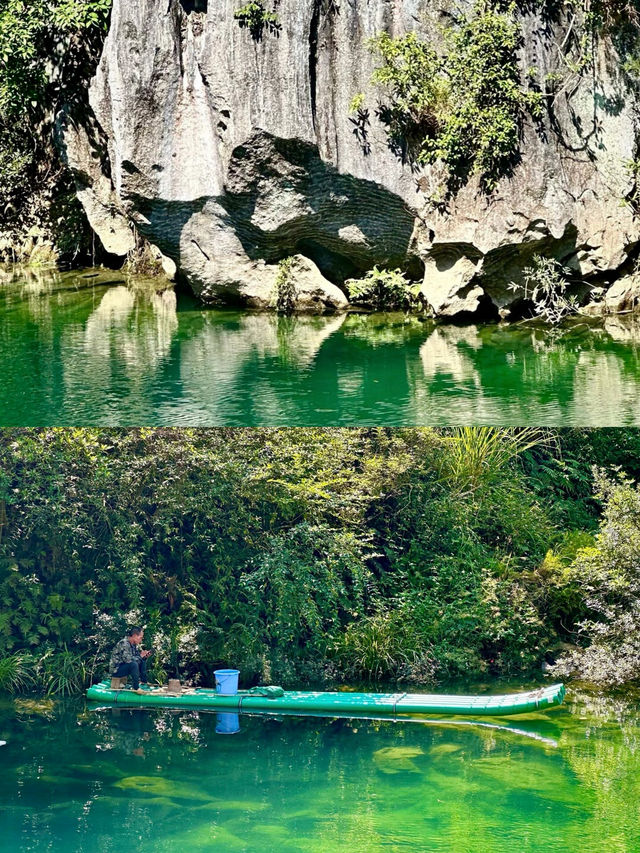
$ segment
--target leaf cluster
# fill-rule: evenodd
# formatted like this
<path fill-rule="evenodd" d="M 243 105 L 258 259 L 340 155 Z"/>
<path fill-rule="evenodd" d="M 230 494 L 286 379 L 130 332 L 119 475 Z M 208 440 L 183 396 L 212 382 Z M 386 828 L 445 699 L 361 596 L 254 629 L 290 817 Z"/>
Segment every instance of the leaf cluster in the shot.
<path fill-rule="evenodd" d="M 522 30 L 515 19 L 515 5 L 478 0 L 471 15 L 463 17 L 445 33 L 445 49 L 440 53 L 413 33 L 395 39 L 383 32 L 371 42 L 372 50 L 382 59 L 382 65 L 374 72 L 373 82 L 387 90 L 391 100 L 380 112 L 382 120 L 387 124 L 392 142 L 401 146 L 419 162 L 430 164 L 440 161 L 447 167 L 449 191 L 457 189 L 473 175 L 478 175 L 484 189 L 489 193 L 517 162 L 524 118 L 527 113 L 538 119 L 542 112 L 542 94 L 522 84 L 518 56 Z"/>
<path fill-rule="evenodd" d="M 537 255 L 533 255 L 533 266 L 523 268 L 523 286 L 513 283 L 509 286 L 513 292 L 520 293 L 524 299 L 530 301 L 535 316 L 551 324 L 558 324 L 569 315 L 577 312 L 579 307 L 577 298 L 573 295 L 567 295 L 567 289 L 570 284 L 571 270 L 553 258 Z"/>
<path fill-rule="evenodd" d="M 248 29 L 254 39 L 259 40 L 266 29 L 272 32 L 277 32 L 280 28 L 279 19 L 276 11 L 268 11 L 264 4 L 258 0 L 252 0 L 241 7 L 234 12 L 234 17 L 238 22 L 240 27 Z"/>
<path fill-rule="evenodd" d="M 346 284 L 351 301 L 376 311 L 389 310 L 401 310 L 408 311 L 420 304 L 421 285 L 417 283 L 410 283 L 400 269 L 390 270 L 375 266 L 361 279 L 347 279 Z"/>

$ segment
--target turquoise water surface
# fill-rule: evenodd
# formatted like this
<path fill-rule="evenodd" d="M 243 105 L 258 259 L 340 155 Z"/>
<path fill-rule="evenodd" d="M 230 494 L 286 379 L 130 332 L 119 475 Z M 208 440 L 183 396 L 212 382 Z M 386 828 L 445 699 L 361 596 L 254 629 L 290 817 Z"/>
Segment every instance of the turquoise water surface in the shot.
<path fill-rule="evenodd" d="M 205 309 L 187 296 L 152 292 L 149 287 L 106 272 L 64 273 L 32 271 L 0 275 L 0 357 L 4 366 L 0 383 L 0 426 L 48 426 L 73 424 L 87 426 L 149 426 L 446 425 L 491 424 L 569 426 L 640 425 L 640 318 L 611 318 L 598 322 L 575 321 L 561 330 L 525 325 L 437 325 L 431 321 L 402 315 L 353 315 L 283 318 L 271 314 Z"/>
<path fill-rule="evenodd" d="M 149 851 L 302 851 L 320 853 L 344 851 L 552 851 L 614 851 L 628 853 L 640 850 L 640 712 L 637 704 L 612 698 L 579 696 L 570 691 L 568 705 L 545 713 L 475 724 L 471 721 L 403 722 L 284 717 L 280 718 L 241 716 L 236 735 L 216 733 L 230 721 L 202 712 L 89 710 L 82 701 L 4 700 L 0 706 L 0 761 L 0 809 L 4 849 L 26 851 Z"/>

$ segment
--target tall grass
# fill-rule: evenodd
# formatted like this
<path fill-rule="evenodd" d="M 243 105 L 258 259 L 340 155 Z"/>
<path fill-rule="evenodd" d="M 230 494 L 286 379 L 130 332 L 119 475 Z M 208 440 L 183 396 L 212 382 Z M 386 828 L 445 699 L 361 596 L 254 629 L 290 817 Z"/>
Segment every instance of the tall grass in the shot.
<path fill-rule="evenodd" d="M 474 492 L 484 485 L 489 485 L 504 475 L 505 469 L 524 453 L 538 447 L 551 447 L 558 441 L 550 431 L 543 428 L 527 428 L 463 427 L 455 429 L 450 435 L 443 436 L 447 452 L 442 455 L 440 472 L 450 488 L 460 493 Z"/>
<path fill-rule="evenodd" d="M 347 675 L 373 682 L 408 677 L 423 681 L 432 681 L 434 668 L 427 646 L 411 623 L 407 621 L 406 615 L 395 611 L 372 615 L 350 625 L 340 639 L 335 651 L 337 660 Z"/>
<path fill-rule="evenodd" d="M 56 695 L 67 696 L 80 693 L 86 685 L 88 678 L 88 672 L 87 665 L 82 655 L 70 652 L 66 649 L 56 653 L 46 653 L 40 662 L 42 683 L 47 695 Z"/>
<path fill-rule="evenodd" d="M 11 693 L 18 693 L 27 691 L 35 685 L 37 680 L 36 661 L 33 656 L 26 653 L 16 653 L 0 659 L 0 690 L 5 690 Z"/>

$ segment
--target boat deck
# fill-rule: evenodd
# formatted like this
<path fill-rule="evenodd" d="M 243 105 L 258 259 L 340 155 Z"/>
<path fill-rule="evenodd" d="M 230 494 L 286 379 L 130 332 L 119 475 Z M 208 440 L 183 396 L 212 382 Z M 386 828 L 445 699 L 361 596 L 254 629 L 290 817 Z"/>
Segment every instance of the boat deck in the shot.
<path fill-rule="evenodd" d="M 405 715 L 422 714 L 501 716 L 529 713 L 533 711 L 547 709 L 562 703 L 565 693 L 564 685 L 558 684 L 527 692 L 501 695 L 447 695 L 398 692 L 393 694 L 344 692 L 288 691 L 276 698 L 258 695 L 250 691 L 240 691 L 234 695 L 217 694 L 213 689 L 196 688 L 183 690 L 179 693 L 171 692 L 164 688 L 153 688 L 140 695 L 128 689 L 112 690 L 108 680 L 90 687 L 86 697 L 95 702 L 139 707 L 198 708 L 230 712 L 285 713 L 303 713 L 343 716 L 351 712 L 355 714 L 368 714 L 393 718 Z"/>

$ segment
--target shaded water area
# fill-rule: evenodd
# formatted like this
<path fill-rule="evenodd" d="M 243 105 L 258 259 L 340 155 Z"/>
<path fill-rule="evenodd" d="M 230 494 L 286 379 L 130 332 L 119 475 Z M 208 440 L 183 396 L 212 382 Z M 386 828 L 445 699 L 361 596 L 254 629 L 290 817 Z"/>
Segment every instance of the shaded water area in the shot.
<path fill-rule="evenodd" d="M 444 325 L 404 315 L 351 315 L 285 318 L 250 312 L 206 309 L 187 296 L 156 292 L 117 273 L 61 273 L 30 270 L 0 273 L 0 357 L 4 366 L 0 380 L 0 426 L 52 426 L 73 423 L 86 426 L 149 426 L 444 425 L 494 424 L 568 426 L 640 425 L 640 318 L 612 317 L 603 321 L 573 322 L 560 330 L 528 325 Z"/>
<path fill-rule="evenodd" d="M 82 701 L 2 700 L 0 704 L 0 749 L 0 818 L 5 849 L 15 851 L 121 851 L 133 845 L 137 851 L 318 851 L 504 851 L 614 851 L 628 853 L 640 850 L 640 706 L 603 696 L 590 698 L 570 691 L 568 705 L 546 713 L 474 724 L 470 721 L 386 722 L 313 718 L 240 716 L 237 734 L 220 734 L 230 721 L 204 712 L 90 709 Z"/>

